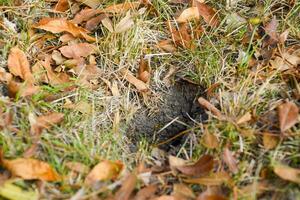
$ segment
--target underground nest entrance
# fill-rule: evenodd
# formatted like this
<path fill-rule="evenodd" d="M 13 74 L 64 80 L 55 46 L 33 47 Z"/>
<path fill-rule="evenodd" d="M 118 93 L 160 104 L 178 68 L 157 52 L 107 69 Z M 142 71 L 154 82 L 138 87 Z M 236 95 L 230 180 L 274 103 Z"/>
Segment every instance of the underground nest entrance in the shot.
<path fill-rule="evenodd" d="M 135 116 L 132 122 L 128 132 L 131 138 L 135 144 L 143 137 L 147 139 L 150 144 L 155 144 L 164 142 L 190 128 L 194 125 L 195 121 L 200 122 L 206 118 L 204 110 L 198 105 L 197 98 L 204 94 L 203 90 L 200 86 L 193 84 L 183 80 L 180 80 L 170 87 L 167 93 L 162 94 L 163 100 L 162 104 L 159 107 L 159 111 L 155 113 L 150 115 L 148 110 L 146 108 L 142 108 Z M 173 140 L 162 145 L 161 144 L 161 148 L 168 149 L 172 146 L 180 145 L 183 137 L 179 137 L 175 140 Z"/>

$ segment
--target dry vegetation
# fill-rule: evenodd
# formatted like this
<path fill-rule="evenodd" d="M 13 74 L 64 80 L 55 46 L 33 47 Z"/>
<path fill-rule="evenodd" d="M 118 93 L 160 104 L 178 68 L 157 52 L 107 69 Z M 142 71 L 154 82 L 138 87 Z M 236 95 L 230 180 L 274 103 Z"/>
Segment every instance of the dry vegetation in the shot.
<path fill-rule="evenodd" d="M 300 68 L 300 2 L 291 0 L 250 0 L 205 1 L 201 0 L 143 0 L 139 1 L 65 0 L 0 0 L 0 133 L 1 155 L 0 193 L 1 199 L 125 199 L 187 200 L 260 199 L 300 199 L 300 133 L 299 128 Z M 207 113 L 207 119 L 200 121 L 194 120 L 193 125 L 169 139 L 159 143 L 141 135 L 135 145 L 127 132 L 137 112 L 146 107 L 154 114 L 163 95 L 178 77 L 206 89 L 205 95 L 196 100 Z M 179 138 L 181 142 L 169 151 L 163 151 L 160 146 L 171 145 L 172 141 Z"/>

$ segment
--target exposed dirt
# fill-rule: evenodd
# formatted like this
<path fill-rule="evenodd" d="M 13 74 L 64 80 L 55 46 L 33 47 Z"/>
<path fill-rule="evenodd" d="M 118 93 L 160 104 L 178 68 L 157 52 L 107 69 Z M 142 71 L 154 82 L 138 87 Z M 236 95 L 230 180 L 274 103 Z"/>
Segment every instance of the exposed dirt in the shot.
<path fill-rule="evenodd" d="M 206 117 L 203 109 L 199 106 L 197 102 L 197 98 L 203 93 L 203 89 L 197 85 L 189 83 L 186 81 L 180 80 L 173 85 L 169 88 L 168 92 L 163 94 L 163 101 L 159 108 L 158 112 L 150 115 L 148 110 L 144 108 L 135 116 L 131 126 L 128 131 L 134 141 L 139 141 L 140 136 L 147 138 L 149 143 L 155 143 L 164 141 L 191 127 L 194 123 L 192 119 L 196 120 L 198 122 L 203 121 Z M 165 149 L 172 145 L 176 145 L 176 143 L 180 143 L 180 137 L 179 139 L 172 141 L 171 144 L 163 145 Z"/>

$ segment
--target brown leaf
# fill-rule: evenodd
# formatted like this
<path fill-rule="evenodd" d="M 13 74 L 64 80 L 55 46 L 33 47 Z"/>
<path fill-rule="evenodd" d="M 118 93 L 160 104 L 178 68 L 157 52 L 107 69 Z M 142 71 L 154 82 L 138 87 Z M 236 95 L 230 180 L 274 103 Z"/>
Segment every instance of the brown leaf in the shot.
<path fill-rule="evenodd" d="M 91 104 L 88 103 L 88 102 L 82 101 L 80 101 L 75 104 L 66 104 L 62 107 L 75 110 L 81 112 L 83 114 L 90 114 L 92 113 L 92 109 Z"/>
<path fill-rule="evenodd" d="M 114 28 L 115 33 L 120 33 L 125 32 L 131 28 L 134 24 L 134 22 L 130 13 L 131 12 L 127 12 L 126 16 L 120 20 L 120 22 L 116 24 L 115 29 Z"/>
<path fill-rule="evenodd" d="M 137 178 L 135 174 L 133 173 L 132 173 L 127 176 L 122 184 L 121 188 L 117 191 L 114 198 L 116 199 L 114 200 L 129 200 L 133 191 L 135 187 L 137 182 Z"/>
<path fill-rule="evenodd" d="M 299 110 L 298 106 L 294 103 L 289 101 L 278 106 L 278 113 L 280 125 L 280 128 L 281 132 L 285 132 L 286 131 L 295 125 L 298 121 L 298 116 Z"/>
<path fill-rule="evenodd" d="M 246 123 L 247 122 L 251 120 L 252 118 L 252 116 L 250 112 L 245 113 L 242 117 L 241 117 L 238 119 L 236 123 L 239 125 L 240 124 Z"/>
<path fill-rule="evenodd" d="M 263 134 L 263 144 L 265 149 L 268 150 L 274 149 L 277 145 L 279 141 L 279 138 L 273 135 L 266 132 L 264 133 Z"/>
<path fill-rule="evenodd" d="M 11 80 L 10 82 L 9 80 L 8 86 L 9 96 L 11 97 L 15 97 L 17 93 L 18 94 L 22 97 L 32 96 L 34 94 L 38 93 L 40 89 L 39 86 L 34 86 L 33 84 L 27 83 L 20 83 L 13 80 Z"/>
<path fill-rule="evenodd" d="M 87 43 L 80 43 L 71 45 L 67 46 L 64 46 L 60 48 L 59 49 L 63 55 L 64 56 L 68 58 L 73 58 L 86 57 L 90 55 L 95 52 L 96 48 L 94 45 Z"/>
<path fill-rule="evenodd" d="M 174 45 L 171 40 L 164 40 L 159 42 L 158 42 L 157 46 L 163 50 L 167 52 L 170 52 L 171 53 L 176 51 L 176 47 Z"/>
<path fill-rule="evenodd" d="M 218 172 L 213 174 L 199 178 L 188 179 L 184 180 L 184 181 L 188 183 L 204 185 L 209 186 L 217 186 L 222 185 L 222 184 L 230 181 L 230 176 L 225 172 Z"/>
<path fill-rule="evenodd" d="M 228 199 L 220 195 L 214 194 L 209 195 L 205 194 L 207 195 L 199 195 L 196 200 L 226 200 Z"/>
<path fill-rule="evenodd" d="M 47 181 L 58 181 L 61 179 L 60 178 L 56 171 L 52 169 L 50 165 L 42 161 L 36 160 L 37 159 L 33 159 L 17 158 L 19 159 L 9 160 L 4 159 L 3 162 L 3 166 L 9 170 L 12 174 L 14 176 L 20 177 L 23 179 L 28 180 L 32 180 L 37 179 Z"/>
<path fill-rule="evenodd" d="M 54 8 L 55 11 L 64 12 L 68 10 L 69 8 L 69 4 L 68 0 L 58 0 L 58 1 Z"/>
<path fill-rule="evenodd" d="M 151 200 L 177 200 L 174 196 L 166 195 L 162 195 L 164 196 L 157 197 Z"/>
<path fill-rule="evenodd" d="M 134 200 L 148 200 L 155 196 L 155 193 L 157 190 L 158 189 L 157 186 L 153 185 L 148 185 L 150 186 L 147 186 L 138 191 L 135 197 L 134 196 Z"/>
<path fill-rule="evenodd" d="M 102 0 L 76 0 L 76 1 L 84 4 L 94 9 L 95 9 L 104 1 Z"/>
<path fill-rule="evenodd" d="M 75 37 L 83 38 L 87 40 L 92 42 L 96 39 L 88 35 L 89 31 L 83 28 L 76 26 L 73 22 L 69 21 L 64 18 L 44 18 L 39 21 L 39 23 L 34 27 L 40 29 L 54 33 L 58 33 L 67 32 L 71 34 Z"/>
<path fill-rule="evenodd" d="M 200 1 L 195 1 L 195 5 L 197 6 L 199 14 L 201 15 L 206 23 L 213 27 L 217 27 L 219 24 L 219 20 L 217 15 L 214 9 L 204 3 L 198 2 Z"/>
<path fill-rule="evenodd" d="M 70 20 L 75 24 L 79 24 L 81 23 L 89 20 L 98 14 L 99 14 L 103 11 L 99 10 L 97 10 L 89 8 L 86 8 L 80 11 L 80 12 L 76 14 L 73 20 Z"/>
<path fill-rule="evenodd" d="M 279 38 L 277 37 L 279 37 L 277 31 L 278 26 L 278 22 L 275 16 L 274 16 L 270 22 L 266 25 L 264 29 L 265 29 L 266 34 L 268 34 L 272 40 L 276 42 L 276 40 L 277 42 Z"/>
<path fill-rule="evenodd" d="M 115 4 L 107 7 L 108 8 L 103 9 L 102 12 L 107 13 L 111 13 L 118 14 L 125 13 L 130 10 L 133 9 L 135 9 L 139 7 L 140 5 L 140 1 L 137 1 L 133 2 L 127 2 L 119 4 Z"/>
<path fill-rule="evenodd" d="M 73 171 L 75 171 L 75 172 L 84 174 L 88 172 L 89 171 L 89 167 L 81 163 L 77 162 L 68 162 L 64 165 L 66 165 L 66 167 Z"/>
<path fill-rule="evenodd" d="M 173 189 L 173 196 L 179 199 L 194 199 L 196 197 L 192 189 L 186 185 L 184 184 L 174 184 Z"/>
<path fill-rule="evenodd" d="M 29 83 L 33 84 L 34 82 L 34 78 L 32 74 L 30 69 L 30 65 L 28 60 L 24 52 L 17 47 L 13 47 L 12 49 L 11 47 L 10 53 L 8 57 L 8 68 L 9 70 L 13 75 L 21 77 L 21 78 Z"/>
<path fill-rule="evenodd" d="M 38 117 L 36 118 L 30 118 L 31 126 L 31 131 L 32 135 L 40 135 L 43 129 L 48 129 L 54 125 L 55 125 L 63 121 L 64 115 L 65 114 L 61 113 L 53 112 L 54 113 L 49 113 Z"/>
<path fill-rule="evenodd" d="M 217 137 L 212 133 L 211 133 L 207 130 L 206 129 L 202 137 L 202 144 L 206 147 L 212 149 L 218 148 L 219 144 L 219 141 Z"/>
<path fill-rule="evenodd" d="M 128 70 L 124 69 L 122 70 L 121 71 L 121 72 L 124 77 L 128 82 L 132 84 L 136 87 L 138 91 L 143 92 L 147 92 L 149 89 L 147 84 L 146 84 L 142 81 L 133 76 Z"/>
<path fill-rule="evenodd" d="M 185 48 L 187 48 L 192 50 L 196 47 L 195 46 L 193 42 L 192 38 L 189 32 L 189 27 L 188 23 L 183 23 L 179 25 L 178 29 L 177 31 L 177 27 L 173 27 L 170 21 L 168 21 L 167 24 L 170 31 L 172 35 L 172 39 L 174 43 L 174 44 L 179 45 Z"/>
<path fill-rule="evenodd" d="M 204 107 L 208 110 L 212 112 L 212 114 L 214 114 L 217 118 L 222 119 L 223 117 L 220 111 L 213 105 L 208 101 L 205 99 L 201 97 L 197 99 L 199 100 L 198 101 L 200 105 Z"/>
<path fill-rule="evenodd" d="M 91 185 L 98 181 L 104 181 L 113 179 L 117 178 L 119 174 L 123 168 L 123 164 L 119 161 L 115 161 L 115 162 L 107 160 L 104 160 L 97 164 L 90 172 L 87 176 L 85 180 L 85 184 L 90 185 Z"/>
<path fill-rule="evenodd" d="M 91 31 L 95 30 L 102 21 L 103 20 L 108 17 L 106 16 L 108 15 L 102 14 L 99 15 L 88 20 L 85 26 L 86 29 L 90 31 Z"/>
<path fill-rule="evenodd" d="M 280 164 L 276 164 L 274 167 L 274 173 L 280 177 L 281 178 L 288 181 L 294 182 L 300 184 L 300 169 L 296 169 L 285 165 Z"/>
<path fill-rule="evenodd" d="M 182 23 L 187 22 L 194 19 L 199 19 L 200 17 L 199 11 L 197 7 L 192 7 L 188 8 L 182 11 L 182 12 L 178 18 L 176 19 L 178 23 Z"/>
<path fill-rule="evenodd" d="M 76 39 L 72 34 L 66 33 L 67 34 L 63 34 L 59 39 L 59 41 L 61 41 L 63 43 L 67 43 L 68 42 Z"/>
<path fill-rule="evenodd" d="M 238 171 L 237 162 L 232 153 L 227 147 L 225 147 L 223 153 L 223 159 L 226 164 L 229 168 L 229 170 L 233 173 L 237 173 Z"/>
<path fill-rule="evenodd" d="M 138 78 L 144 82 L 145 83 L 149 82 L 150 80 L 150 68 L 148 64 L 147 60 L 145 60 L 142 56 L 141 58 L 138 71 Z"/>
<path fill-rule="evenodd" d="M 194 164 L 190 165 L 176 166 L 176 170 L 177 169 L 182 173 L 186 175 L 193 176 L 198 176 L 209 173 L 213 168 L 214 162 L 213 157 L 209 155 L 204 155 Z"/>

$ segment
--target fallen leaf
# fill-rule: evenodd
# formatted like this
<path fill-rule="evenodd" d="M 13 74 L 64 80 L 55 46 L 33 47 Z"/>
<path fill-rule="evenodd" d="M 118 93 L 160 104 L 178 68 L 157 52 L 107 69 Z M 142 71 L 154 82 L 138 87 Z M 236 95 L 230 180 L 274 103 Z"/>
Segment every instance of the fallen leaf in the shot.
<path fill-rule="evenodd" d="M 264 133 L 263 134 L 263 143 L 264 147 L 266 150 L 270 150 L 275 148 L 279 142 L 279 138 L 273 135 L 266 132 Z"/>
<path fill-rule="evenodd" d="M 88 20 L 85 26 L 86 29 L 90 31 L 91 31 L 95 30 L 102 21 L 103 20 L 108 17 L 106 16 L 108 15 L 102 14 L 99 15 Z"/>
<path fill-rule="evenodd" d="M 38 93 L 40 89 L 40 87 L 29 83 L 20 83 L 13 80 L 9 81 L 7 86 L 8 86 L 9 95 L 10 97 L 14 97 L 18 94 L 20 97 L 24 97 L 31 96 L 34 94 Z"/>
<path fill-rule="evenodd" d="M 76 26 L 73 22 L 69 21 L 64 18 L 42 18 L 34 28 L 40 29 L 54 33 L 58 33 L 67 32 L 71 34 L 75 37 L 83 38 L 87 40 L 92 42 L 96 39 L 88 35 L 89 31 L 83 28 Z"/>
<path fill-rule="evenodd" d="M 171 40 L 164 40 L 159 42 L 158 42 L 157 46 L 163 50 L 167 52 L 173 53 L 174 52 L 177 50 L 175 46 L 174 45 Z"/>
<path fill-rule="evenodd" d="M 172 195 L 177 198 L 180 199 L 194 199 L 196 197 L 192 189 L 186 185 L 184 184 L 174 184 L 173 187 L 173 191 Z"/>
<path fill-rule="evenodd" d="M 197 198 L 196 200 L 226 200 L 228 199 L 220 195 L 214 194 L 206 195 L 208 194 L 204 195 L 200 194 Z"/>
<path fill-rule="evenodd" d="M 289 101 L 279 105 L 278 110 L 278 115 L 280 124 L 280 128 L 281 132 L 285 132 L 286 131 L 295 125 L 298 121 L 298 117 L 299 109 L 297 105 L 294 103 Z"/>
<path fill-rule="evenodd" d="M 73 58 L 86 57 L 94 53 L 96 49 L 97 48 L 93 45 L 88 43 L 80 43 L 71 45 L 68 46 L 64 46 L 60 48 L 59 49 L 63 56 L 67 57 L 68 58 Z"/>
<path fill-rule="evenodd" d="M 30 116 L 31 131 L 32 135 L 40 135 L 42 131 L 42 130 L 47 129 L 63 121 L 64 115 L 63 113 L 52 112 L 35 118 L 34 116 Z"/>
<path fill-rule="evenodd" d="M 168 195 L 165 195 L 151 199 L 154 200 L 175 200 L 177 199 L 173 196 Z"/>
<path fill-rule="evenodd" d="M 74 19 L 71 20 L 71 22 L 75 24 L 79 24 L 83 22 L 87 21 L 94 17 L 98 14 L 101 14 L 102 11 L 101 10 L 97 10 L 89 8 L 85 8 L 75 15 Z"/>
<path fill-rule="evenodd" d="M 138 191 L 135 197 L 134 196 L 134 200 L 148 200 L 155 196 L 155 193 L 157 190 L 158 189 L 157 186 L 153 185 L 148 185 L 150 186 L 147 186 Z"/>
<path fill-rule="evenodd" d="M 128 82 L 132 84 L 136 87 L 138 91 L 143 92 L 147 92 L 149 89 L 147 84 L 146 84 L 142 81 L 133 76 L 128 70 L 124 69 L 122 70 L 121 71 L 121 72 L 124 77 Z"/>
<path fill-rule="evenodd" d="M 69 8 L 69 4 L 68 0 L 58 0 L 58 1 L 54 8 L 55 11 L 64 12 L 68 10 Z"/>
<path fill-rule="evenodd" d="M 95 9 L 104 1 L 102 0 L 76 0 L 76 1 L 86 5 L 94 9 Z"/>
<path fill-rule="evenodd" d="M 223 159 L 226 164 L 229 168 L 230 171 L 235 174 L 238 172 L 237 162 L 233 155 L 233 154 L 226 146 L 223 151 Z"/>
<path fill-rule="evenodd" d="M 11 48 L 8 58 L 8 68 L 11 73 L 16 76 L 18 76 L 29 83 L 32 84 L 34 83 L 34 78 L 32 74 L 30 69 L 30 65 L 28 60 L 24 52 L 17 47 L 12 47 L 14 48 Z"/>
<path fill-rule="evenodd" d="M 200 105 L 204 107 L 208 110 L 212 112 L 212 114 L 214 114 L 217 118 L 222 119 L 223 117 L 221 112 L 213 105 L 208 101 L 205 99 L 201 97 L 197 99 L 199 100 L 198 101 Z"/>
<path fill-rule="evenodd" d="M 137 1 L 133 2 L 127 2 L 119 4 L 116 4 L 109 6 L 102 10 L 105 13 L 110 13 L 117 14 L 126 13 L 128 11 L 132 9 L 135 9 L 139 7 L 140 5 L 140 1 Z"/>
<path fill-rule="evenodd" d="M 185 48 L 192 49 L 196 48 L 193 42 L 192 38 L 189 32 L 189 27 L 188 23 L 181 23 L 178 27 L 178 31 L 177 29 L 177 25 L 176 27 L 172 26 L 171 22 L 169 21 L 168 20 L 167 24 L 170 31 L 172 35 L 172 39 L 175 45 L 179 45 Z"/>
<path fill-rule="evenodd" d="M 62 107 L 75 110 L 81 112 L 83 114 L 90 114 L 92 113 L 92 109 L 91 104 L 88 103 L 88 102 L 82 101 L 80 101 L 75 104 L 66 104 Z"/>
<path fill-rule="evenodd" d="M 145 83 L 149 82 L 150 80 L 150 68 L 148 64 L 147 60 L 145 60 L 142 56 L 141 58 L 138 71 L 138 78 L 144 82 Z"/>
<path fill-rule="evenodd" d="M 186 175 L 193 176 L 198 176 L 209 173 L 213 168 L 214 164 L 214 161 L 212 156 L 208 155 L 203 155 L 195 164 L 189 165 L 185 165 L 173 166 L 182 173 Z"/>
<path fill-rule="evenodd" d="M 60 51 L 54 50 L 51 55 L 52 60 L 54 60 L 56 65 L 60 65 L 66 60 L 61 56 L 63 55 L 59 52 Z"/>
<path fill-rule="evenodd" d="M 300 184 L 300 169 L 296 169 L 285 165 L 280 164 L 276 164 L 274 167 L 274 173 L 280 177 L 281 178 L 288 181 L 294 182 Z"/>
<path fill-rule="evenodd" d="M 130 12 L 127 12 L 125 17 L 121 19 L 119 23 L 116 24 L 118 25 L 116 25 L 114 30 L 116 34 L 117 33 L 121 33 L 126 31 L 130 29 L 134 24 L 134 22 L 131 16 Z"/>
<path fill-rule="evenodd" d="M 251 120 L 252 118 L 252 116 L 250 112 L 248 112 L 243 115 L 243 116 L 238 119 L 236 123 L 239 125 L 247 122 Z"/>
<path fill-rule="evenodd" d="M 178 18 L 176 19 L 178 23 L 182 23 L 187 22 L 194 19 L 199 19 L 200 17 L 199 11 L 197 7 L 192 7 L 188 8 L 182 11 L 182 12 Z"/>
<path fill-rule="evenodd" d="M 89 171 L 89 167 L 81 163 L 77 162 L 68 162 L 64 165 L 66 165 L 66 167 L 73 171 L 75 171 L 75 172 L 84 174 L 88 172 Z"/>
<path fill-rule="evenodd" d="M 206 129 L 202 137 L 202 144 L 206 147 L 212 149 L 218 148 L 219 144 L 219 141 L 217 137 L 212 133 L 211 133 L 207 130 Z"/>
<path fill-rule="evenodd" d="M 277 31 L 278 26 L 278 22 L 275 16 L 274 16 L 270 22 L 266 25 L 264 29 L 265 29 L 266 34 L 268 34 L 269 35 L 271 40 L 272 40 L 272 44 L 274 42 L 276 43 L 278 41 L 279 37 Z"/>
<path fill-rule="evenodd" d="M 121 187 L 116 193 L 114 197 L 115 200 L 129 200 L 133 191 L 135 187 L 137 182 L 137 178 L 135 174 L 133 173 L 132 173 L 125 177 L 124 182 L 123 182 Z"/>
<path fill-rule="evenodd" d="M 107 17 L 108 18 L 104 18 L 102 21 L 103 26 L 108 29 L 111 33 L 114 32 L 113 25 L 111 24 L 113 24 L 111 20 Z"/>
<path fill-rule="evenodd" d="M 3 166 L 11 172 L 13 176 L 16 176 L 26 180 L 33 180 L 37 179 L 47 181 L 58 181 L 61 179 L 60 178 L 56 171 L 52 169 L 50 165 L 42 161 L 41 161 L 34 159 L 19 158 L 12 160 L 8 160 L 4 159 L 2 163 L 3 163 Z"/>
<path fill-rule="evenodd" d="M 183 180 L 188 183 L 204 185 L 209 186 L 217 186 L 222 185 L 222 184 L 230 181 L 230 176 L 225 172 L 219 172 L 209 175 L 199 178 L 187 179 Z"/>
<path fill-rule="evenodd" d="M 85 180 L 85 184 L 90 185 L 94 184 L 96 182 L 101 181 L 105 181 L 117 178 L 119 174 L 123 168 L 123 164 L 119 161 L 115 161 L 115 162 L 107 160 L 104 160 L 97 164 L 90 172 L 87 176 Z"/>
<path fill-rule="evenodd" d="M 204 3 L 198 2 L 200 1 L 195 1 L 195 4 L 198 9 L 199 14 L 201 15 L 206 23 L 213 27 L 217 27 L 219 24 L 219 20 L 217 14 L 214 9 Z"/>

